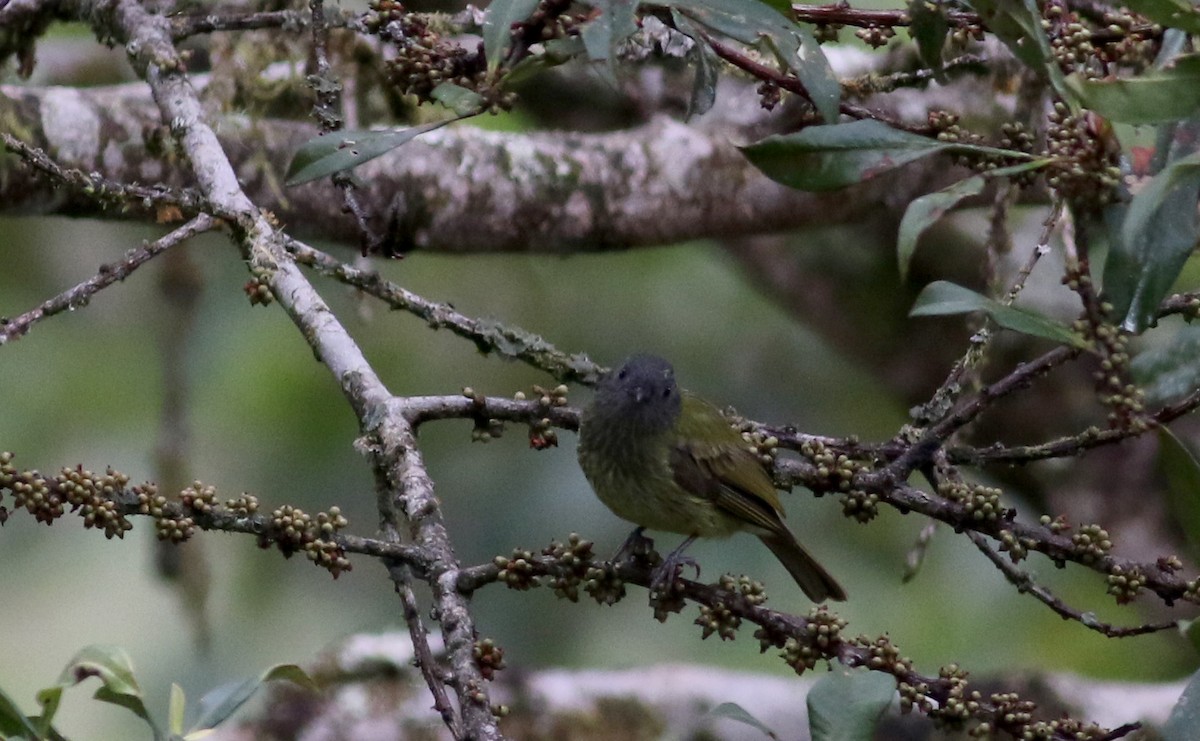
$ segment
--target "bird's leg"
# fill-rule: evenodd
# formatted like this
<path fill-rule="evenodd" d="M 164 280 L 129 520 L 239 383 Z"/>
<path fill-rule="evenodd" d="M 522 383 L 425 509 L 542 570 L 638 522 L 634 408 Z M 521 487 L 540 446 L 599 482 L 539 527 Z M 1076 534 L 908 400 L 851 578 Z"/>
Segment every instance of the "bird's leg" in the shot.
<path fill-rule="evenodd" d="M 697 579 L 700 574 L 699 564 L 693 559 L 683 554 L 684 550 L 692 544 L 697 536 L 693 535 L 687 538 L 667 556 L 665 560 L 654 570 L 650 587 L 652 591 L 661 591 L 665 588 L 671 586 L 684 566 L 692 566 L 695 570 Z"/>
<path fill-rule="evenodd" d="M 644 557 L 649 555 L 653 549 L 653 540 L 643 535 L 645 528 L 641 526 L 637 526 L 630 534 L 610 560 L 616 562 L 627 556 L 637 557 L 641 556 Z"/>

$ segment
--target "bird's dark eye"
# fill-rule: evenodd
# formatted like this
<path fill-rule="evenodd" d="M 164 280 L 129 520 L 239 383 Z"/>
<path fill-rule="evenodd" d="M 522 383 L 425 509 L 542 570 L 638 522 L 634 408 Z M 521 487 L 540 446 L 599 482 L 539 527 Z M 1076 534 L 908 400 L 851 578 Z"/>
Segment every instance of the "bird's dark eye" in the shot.
<path fill-rule="evenodd" d="M 669 387 L 665 387 L 662 394 L 663 398 L 670 398 L 673 390 Z"/>
<path fill-rule="evenodd" d="M 628 371 L 625 369 L 621 369 L 616 376 L 620 380 L 624 380 L 628 375 Z"/>

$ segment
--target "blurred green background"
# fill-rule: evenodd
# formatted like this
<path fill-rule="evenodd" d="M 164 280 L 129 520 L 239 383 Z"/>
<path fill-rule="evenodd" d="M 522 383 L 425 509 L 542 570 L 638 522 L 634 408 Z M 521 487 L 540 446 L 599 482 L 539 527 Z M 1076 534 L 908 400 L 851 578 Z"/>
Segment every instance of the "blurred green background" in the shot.
<path fill-rule="evenodd" d="M 430 299 L 536 331 L 561 348 L 611 364 L 632 351 L 654 351 L 673 359 L 682 384 L 755 419 L 796 425 L 805 432 L 887 439 L 906 421 L 905 406 L 757 293 L 722 251 L 709 244 L 601 255 L 448 257 L 418 254 L 378 266 L 387 276 Z M 145 689 L 161 713 L 172 681 L 196 698 L 211 685 L 255 674 L 274 662 L 306 662 L 349 633 L 400 627 L 400 605 L 381 566 L 361 557 L 338 581 L 304 561 L 257 549 L 251 538 L 200 534 L 213 574 L 210 610 L 214 639 L 210 652 L 198 652 L 182 604 L 152 569 L 153 530 L 140 520 L 124 541 L 107 541 L 69 516 L 49 529 L 18 513 L 0 531 L 0 626 L 9 636 L 0 652 L 0 685 L 32 713 L 34 691 L 50 683 L 77 649 L 91 643 L 119 644 L 132 654 Z M 376 526 L 371 479 L 365 461 L 352 450 L 357 425 L 331 378 L 278 307 L 250 307 L 241 289 L 248 277 L 235 248 L 221 237 L 206 237 L 184 246 L 205 278 L 197 325 L 190 342 L 193 476 L 217 487 L 222 500 L 248 490 L 268 509 L 286 502 L 312 511 L 339 505 L 357 534 L 372 535 Z M 866 527 L 843 518 L 838 501 L 798 491 L 784 497 L 790 525 L 848 589 L 851 601 L 837 607 L 853 634 L 888 634 L 925 673 L 956 661 L 976 675 L 1031 668 L 1140 679 L 1178 678 L 1196 663 L 1175 635 L 1108 641 L 1022 597 L 963 539 L 942 530 L 923 570 L 910 585 L 899 583 L 905 556 L 924 520 L 887 511 Z M 138 481 L 151 478 L 162 391 L 158 341 L 175 328 L 162 318 L 158 264 L 152 263 L 77 311 L 37 324 L 26 338 L 0 348 L 0 449 L 13 450 L 19 467 L 114 466 Z M 595 500 L 574 460 L 575 436 L 563 432 L 559 448 L 535 453 L 520 428 L 489 444 L 471 444 L 469 421 L 446 421 L 424 426 L 420 438 L 461 560 L 474 565 L 519 546 L 535 550 L 574 531 L 596 541 L 600 554 L 615 550 L 630 529 Z M 521 594 L 493 586 L 477 596 L 479 630 L 505 647 L 509 666 L 606 666 L 695 661 L 787 674 L 783 662 L 760 655 L 748 632 L 735 642 L 700 641 L 693 608 L 661 625 L 652 619 L 641 589 L 613 608 L 559 601 L 545 588 Z M 393 391 L 400 394 L 455 394 L 465 385 L 503 396 L 551 380 L 530 368 L 479 355 L 470 344 L 359 297 L 341 285 L 313 278 Z M 66 220 L 0 219 L 0 315 L 14 316 L 88 276 L 158 229 Z M 768 552 L 753 537 L 737 536 L 728 541 L 699 543 L 693 552 L 708 579 L 728 570 L 765 580 L 777 608 L 805 613 L 810 606 Z M 85 701 L 86 688 L 67 695 L 61 729 L 69 735 L 121 737 L 146 731 L 122 710 Z M 1097 576 L 1076 568 L 1058 573 L 1036 557 L 1027 564 L 1069 600 L 1124 622 L 1138 622 L 1134 611 L 1112 609 Z M 796 250 L 875 248 L 832 230 L 796 243 Z M 574 388 L 571 402 L 584 403 L 590 392 Z"/>

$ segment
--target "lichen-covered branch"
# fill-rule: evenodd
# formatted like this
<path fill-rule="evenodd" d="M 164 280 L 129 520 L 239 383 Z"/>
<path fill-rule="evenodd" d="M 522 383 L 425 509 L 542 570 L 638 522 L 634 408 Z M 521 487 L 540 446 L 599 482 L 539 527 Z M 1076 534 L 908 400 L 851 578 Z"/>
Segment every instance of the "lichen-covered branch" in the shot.
<path fill-rule="evenodd" d="M 950 184 L 959 175 L 936 157 L 832 195 L 803 193 L 775 183 L 751 166 L 735 147 L 736 130 L 708 130 L 661 117 L 642 127 L 603 134 L 515 134 L 484 131 L 462 125 L 430 132 L 355 171 L 365 185 L 354 190 L 376 231 L 405 248 L 449 252 L 525 252 L 566 253 L 669 244 L 695 238 L 731 236 L 850 222 L 878 213 L 881 205 L 898 208 L 914 198 Z M 153 154 L 161 148 L 161 122 L 142 91 L 128 87 L 72 90 L 0 86 L 0 118 L 30 133 L 27 143 L 53 153 L 61 164 L 125 183 L 163 181 L 179 188 L 192 183 L 180 173 L 167 172 Z M 344 213 L 335 185 L 325 180 L 283 190 L 283 173 L 297 147 L 317 132 L 311 124 L 282 121 L 253 121 L 232 114 L 219 122 L 220 139 L 251 200 L 274 213 L 295 236 L 357 243 L 361 234 L 355 219 Z M 49 183 L 0 162 L 0 212 L 9 215 L 63 213 L 115 217 L 80 198 L 65 202 Z M 47 128 L 67 116 L 75 126 Z"/>

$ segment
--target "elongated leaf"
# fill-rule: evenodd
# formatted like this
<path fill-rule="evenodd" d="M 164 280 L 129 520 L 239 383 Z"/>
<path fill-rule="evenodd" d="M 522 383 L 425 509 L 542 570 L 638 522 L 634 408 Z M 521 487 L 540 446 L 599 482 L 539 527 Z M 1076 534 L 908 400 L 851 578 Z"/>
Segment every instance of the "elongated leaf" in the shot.
<path fill-rule="evenodd" d="M 787 51 L 798 58 L 798 63 L 789 59 L 788 64 L 809 93 L 818 111 L 827 124 L 837 123 L 840 114 L 841 86 L 821 46 L 808 28 L 803 26 L 795 26 L 795 32 L 801 40 L 798 50 L 788 46 Z"/>
<path fill-rule="evenodd" d="M 931 316 L 963 314 L 978 311 L 984 312 L 1000 326 L 1024 334 L 1039 337 L 1085 349 L 1089 346 L 1081 337 L 1066 327 L 1044 316 L 1024 309 L 1004 305 L 967 288 L 945 281 L 936 281 L 926 286 L 918 296 L 909 316 Z"/>
<path fill-rule="evenodd" d="M 1161 300 L 1168 294 L 1195 246 L 1200 230 L 1197 220 L 1196 205 L 1200 190 L 1200 153 L 1195 153 L 1171 163 L 1140 189 L 1128 205 L 1118 204 L 1107 209 L 1106 218 L 1109 225 L 1110 253 L 1105 269 L 1104 290 L 1117 316 L 1123 316 L 1122 327 L 1133 332 L 1140 332 L 1154 323 Z"/>
<path fill-rule="evenodd" d="M 1194 650 L 1200 653 L 1200 620 L 1191 620 L 1181 619 L 1175 622 L 1181 635 L 1187 640 Z"/>
<path fill-rule="evenodd" d="M 531 54 L 523 58 L 505 74 L 501 82 L 502 87 L 508 88 L 533 77 L 543 70 L 563 64 L 585 53 L 586 49 L 582 40 L 577 36 L 570 36 L 563 39 L 551 39 L 543 44 L 540 53 Z"/>
<path fill-rule="evenodd" d="M 182 735 L 184 731 L 184 724 L 186 708 L 186 698 L 184 690 L 177 683 L 172 683 L 169 697 L 167 729 L 169 734 L 173 737 Z"/>
<path fill-rule="evenodd" d="M 591 4 L 600 11 L 599 15 L 584 25 L 580 32 L 589 58 L 593 60 L 607 62 L 611 72 L 615 65 L 617 47 L 637 30 L 636 14 L 637 4 L 636 0 L 591 0 Z"/>
<path fill-rule="evenodd" d="M 1187 118 L 1200 112 L 1200 54 L 1191 54 L 1177 58 L 1165 68 L 1149 71 L 1123 79 L 1085 79 L 1074 73 L 1066 78 L 1067 86 L 1075 92 L 1084 106 L 1113 121 L 1135 124 L 1159 123 Z"/>
<path fill-rule="evenodd" d="M 1162 741 L 1195 741 L 1197 728 L 1200 728 L 1200 671 L 1196 671 L 1191 677 L 1165 725 L 1161 728 L 1160 735 Z"/>
<path fill-rule="evenodd" d="M 1190 326 L 1179 330 L 1168 344 L 1151 348 L 1138 354 L 1131 363 L 1132 378 L 1144 392 L 1147 404 L 1160 405 L 1179 400 L 1200 386 L 1200 327 Z"/>
<path fill-rule="evenodd" d="M 20 709 L 8 694 L 0 689 L 0 737 L 13 737 L 22 736 L 28 738 L 38 737 L 41 732 Z M 48 720 L 45 728 L 49 728 Z"/>
<path fill-rule="evenodd" d="M 892 701 L 896 691 L 895 679 L 889 675 L 865 670 L 835 669 L 817 681 L 809 693 L 807 699 L 811 741 L 869 741 L 873 739 L 876 725 Z"/>
<path fill-rule="evenodd" d="M 678 11 L 699 24 L 719 34 L 748 45 L 757 45 L 764 41 L 770 50 L 777 55 L 784 66 L 791 70 L 804 86 L 824 120 L 831 123 L 837 120 L 841 95 L 841 89 L 824 53 L 809 30 L 798 25 L 769 5 L 753 0 L 667 0 L 664 4 Z"/>
<path fill-rule="evenodd" d="M 1062 72 L 1053 55 L 1049 41 L 1041 24 L 1042 17 L 1035 0 L 970 0 L 966 3 L 978 12 L 985 25 L 1012 51 L 1014 55 L 1028 66 L 1043 72 L 1059 95 L 1069 97 Z"/>
<path fill-rule="evenodd" d="M 482 112 L 486 101 L 483 96 L 476 92 L 455 84 L 442 82 L 429 93 L 431 98 L 452 111 L 459 116 L 469 116 Z"/>
<path fill-rule="evenodd" d="M 917 198 L 909 204 L 900 223 L 897 244 L 897 253 L 901 281 L 906 280 L 912 257 L 920 237 L 924 232 L 964 199 L 980 194 L 990 179 L 1018 174 L 1046 166 L 1051 160 L 1040 160 L 1009 167 L 1000 168 L 967 178 L 939 191 Z"/>
<path fill-rule="evenodd" d="M 943 142 L 894 129 L 871 119 L 844 124 L 809 127 L 792 134 L 771 136 L 740 149 L 750 162 L 772 179 L 794 188 L 812 191 L 835 190 L 945 149 Z"/>
<path fill-rule="evenodd" d="M 102 684 L 93 695 L 95 699 L 126 708 L 144 720 L 151 728 L 156 738 L 161 738 L 161 732 L 149 714 L 134 676 L 130 658 L 124 650 L 118 647 L 96 645 L 83 648 L 66 667 L 55 685 L 40 691 L 37 695 L 38 700 L 45 710 L 42 717 L 43 722 L 49 723 L 60 701 L 64 690 L 93 677 L 99 678 Z"/>
<path fill-rule="evenodd" d="M 770 136 L 740 149 L 749 161 L 769 177 L 788 186 L 808 191 L 822 191 L 833 190 L 865 180 L 910 162 L 941 151 L 970 152 L 999 155 L 1019 159 L 1031 159 L 1030 155 L 1019 152 L 965 144 L 945 142 L 896 129 L 874 120 L 862 120 L 844 124 L 808 127 L 796 133 Z"/>
<path fill-rule="evenodd" d="M 271 681 L 288 681 L 314 691 L 318 689 L 317 685 L 300 667 L 290 664 L 281 664 L 270 667 L 258 677 L 228 683 L 215 688 L 204 695 L 199 702 L 200 716 L 189 733 L 191 735 L 201 731 L 213 728 L 233 715 L 265 683 Z"/>
<path fill-rule="evenodd" d="M 909 0 L 908 11 L 911 18 L 909 32 L 916 43 L 921 62 L 932 69 L 937 77 L 942 77 L 942 53 L 949 30 L 949 24 L 942 4 L 931 0 Z"/>
<path fill-rule="evenodd" d="M 1158 432 L 1159 444 L 1157 464 L 1166 482 L 1168 510 L 1173 521 L 1183 533 L 1193 559 L 1200 555 L 1200 465 L 1190 449 L 1166 427 L 1160 427 Z"/>
<path fill-rule="evenodd" d="M 770 728 L 740 705 L 730 702 L 725 702 L 711 709 L 708 714 L 712 716 L 731 719 L 757 729 L 770 739 L 778 739 L 778 735 Z"/>
<path fill-rule="evenodd" d="M 675 9 L 671 9 L 672 19 L 676 29 L 690 38 L 694 44 L 688 55 L 695 67 L 695 75 L 691 97 L 689 103 L 688 116 L 701 115 L 709 110 L 715 102 L 717 85 L 719 81 L 718 61 L 714 52 L 693 23 Z"/>
<path fill-rule="evenodd" d="M 1123 3 L 1132 10 L 1149 18 L 1154 22 L 1170 28 L 1177 28 L 1192 33 L 1200 33 L 1200 11 L 1188 0 L 1129 0 Z"/>
<path fill-rule="evenodd" d="M 931 193 L 916 199 L 910 203 L 905 212 L 899 227 L 897 245 L 897 255 L 901 280 L 907 280 L 908 270 L 920 236 L 962 200 L 980 194 L 986 185 L 985 179 L 980 174 L 963 180 L 935 193 Z"/>
<path fill-rule="evenodd" d="M 339 131 L 315 137 L 301 145 L 290 163 L 286 177 L 286 184 L 291 186 L 297 185 L 350 169 L 382 155 L 420 135 L 439 128 L 459 119 L 455 118 L 403 129 L 382 131 Z"/>
<path fill-rule="evenodd" d="M 485 53 L 489 71 L 495 71 L 507 56 L 512 46 L 512 24 L 526 20 L 532 15 L 538 4 L 538 0 L 493 0 L 488 7 L 482 30 Z"/>

